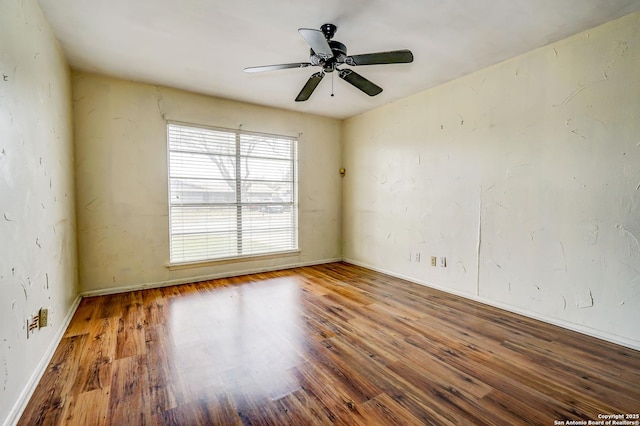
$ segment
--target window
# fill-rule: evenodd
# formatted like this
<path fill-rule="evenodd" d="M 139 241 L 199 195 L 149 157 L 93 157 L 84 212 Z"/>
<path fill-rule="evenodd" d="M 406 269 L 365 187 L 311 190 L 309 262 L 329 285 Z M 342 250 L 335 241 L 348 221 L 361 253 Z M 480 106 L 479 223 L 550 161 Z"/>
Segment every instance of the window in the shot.
<path fill-rule="evenodd" d="M 170 233 L 170 263 L 185 263 L 283 252 L 297 250 L 297 138 L 191 125 L 171 122 L 167 125 L 169 160 L 169 211 Z"/>

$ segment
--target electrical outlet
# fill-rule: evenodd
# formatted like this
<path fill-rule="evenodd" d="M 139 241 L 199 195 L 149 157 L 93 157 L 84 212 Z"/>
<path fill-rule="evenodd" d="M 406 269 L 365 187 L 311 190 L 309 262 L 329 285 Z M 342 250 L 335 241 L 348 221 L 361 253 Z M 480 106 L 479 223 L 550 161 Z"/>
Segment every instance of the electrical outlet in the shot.
<path fill-rule="evenodd" d="M 447 265 L 446 261 L 446 257 L 440 257 L 440 265 L 438 266 L 442 267 L 446 267 Z"/>
<path fill-rule="evenodd" d="M 41 308 L 39 312 L 39 328 L 46 327 L 48 324 L 48 309 L 46 308 Z"/>
<path fill-rule="evenodd" d="M 431 256 L 431 266 L 434 267 L 437 265 L 437 258 L 435 256 Z"/>
<path fill-rule="evenodd" d="M 420 262 L 421 258 L 421 254 L 420 253 L 416 253 L 415 256 L 415 260 L 416 262 Z"/>

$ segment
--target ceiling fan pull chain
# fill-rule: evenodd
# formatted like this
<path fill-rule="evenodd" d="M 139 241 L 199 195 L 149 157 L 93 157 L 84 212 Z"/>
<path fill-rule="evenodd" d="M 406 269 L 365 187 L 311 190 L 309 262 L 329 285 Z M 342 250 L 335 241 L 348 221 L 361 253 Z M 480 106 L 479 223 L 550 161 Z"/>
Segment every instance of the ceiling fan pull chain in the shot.
<path fill-rule="evenodd" d="M 332 73 L 332 79 L 331 77 L 332 83 L 331 81 L 332 85 L 332 88 L 331 97 L 334 97 L 334 73 Z"/>

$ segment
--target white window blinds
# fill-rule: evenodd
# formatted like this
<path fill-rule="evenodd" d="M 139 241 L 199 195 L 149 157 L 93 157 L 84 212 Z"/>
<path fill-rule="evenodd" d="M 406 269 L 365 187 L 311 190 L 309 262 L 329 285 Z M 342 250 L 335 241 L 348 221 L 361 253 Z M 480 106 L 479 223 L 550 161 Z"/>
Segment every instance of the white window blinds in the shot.
<path fill-rule="evenodd" d="M 169 123 L 167 127 L 169 159 L 170 259 L 171 263 L 193 262 L 281 252 L 297 249 L 297 139 L 289 137 L 252 133 L 235 130 L 221 129 L 175 123 Z"/>

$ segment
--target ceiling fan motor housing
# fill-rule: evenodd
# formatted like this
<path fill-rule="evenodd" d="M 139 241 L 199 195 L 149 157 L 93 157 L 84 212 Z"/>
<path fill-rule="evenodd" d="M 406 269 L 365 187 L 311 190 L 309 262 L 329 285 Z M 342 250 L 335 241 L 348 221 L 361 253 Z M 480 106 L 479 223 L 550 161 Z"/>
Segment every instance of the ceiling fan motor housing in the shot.
<path fill-rule="evenodd" d="M 343 43 L 333 40 L 328 41 L 330 47 L 333 54 L 333 58 L 323 59 L 320 57 L 311 49 L 310 52 L 310 61 L 312 65 L 322 66 L 325 72 L 333 72 L 338 64 L 344 63 L 347 56 L 347 48 Z"/>

